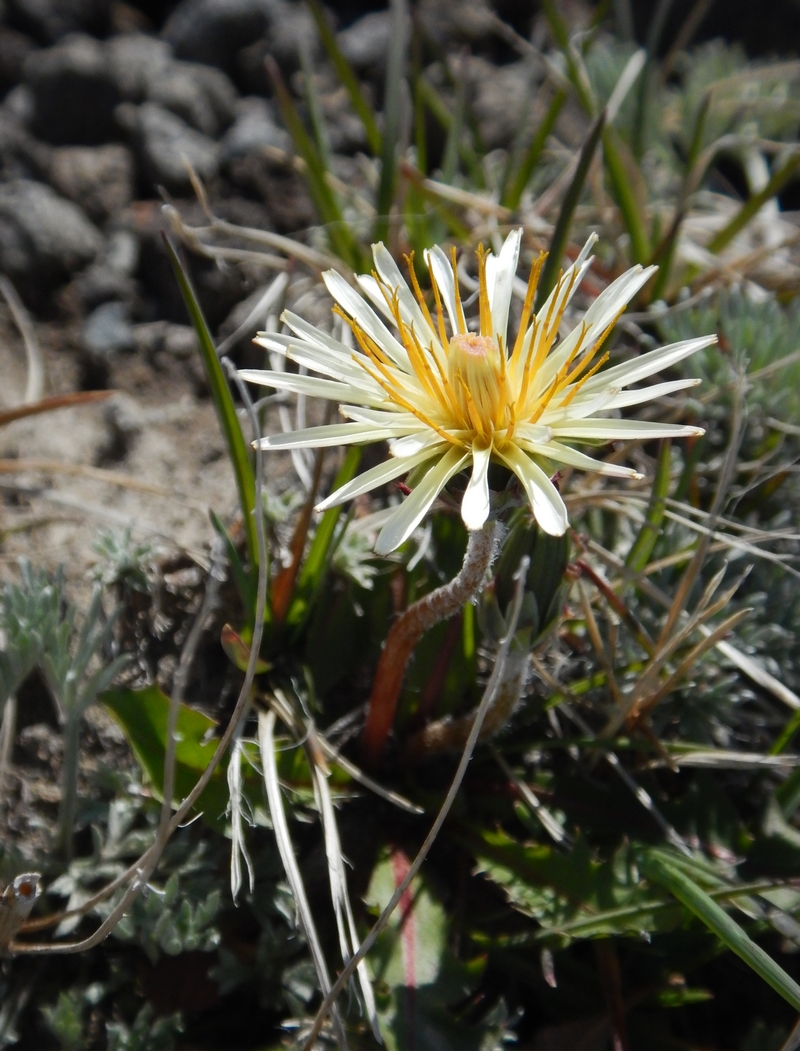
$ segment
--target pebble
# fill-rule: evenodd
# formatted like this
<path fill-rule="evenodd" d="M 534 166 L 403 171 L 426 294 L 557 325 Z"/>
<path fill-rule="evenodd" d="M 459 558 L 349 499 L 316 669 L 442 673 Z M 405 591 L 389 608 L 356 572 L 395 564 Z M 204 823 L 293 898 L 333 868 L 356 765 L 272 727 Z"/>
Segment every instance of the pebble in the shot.
<path fill-rule="evenodd" d="M 121 228 L 112 231 L 106 240 L 103 250 L 94 262 L 79 274 L 64 291 L 64 303 L 70 307 L 72 313 L 90 312 L 100 305 L 115 299 L 130 304 L 134 302 L 138 288 L 135 276 L 139 260 L 139 240 L 132 231 Z"/>
<path fill-rule="evenodd" d="M 119 353 L 133 351 L 135 344 L 133 328 L 129 319 L 127 305 L 118 301 L 111 301 L 98 306 L 87 318 L 84 324 L 81 339 L 82 348 L 91 358 L 102 360 Z"/>
<path fill-rule="evenodd" d="M 31 305 L 41 306 L 55 287 L 95 258 L 102 246 L 102 238 L 98 230 L 75 204 L 60 197 L 49 186 L 30 180 L 19 179 L 0 185 L 0 270 L 8 275 Z"/>
<path fill-rule="evenodd" d="M 236 52 L 264 35 L 272 20 L 273 0 L 182 0 L 168 18 L 161 35 L 173 48 L 177 57 L 213 65 L 231 74 L 234 70 Z"/>
<path fill-rule="evenodd" d="M 52 43 L 73 32 L 82 31 L 101 37 L 108 35 L 112 22 L 112 9 L 117 6 L 112 0 L 8 0 L 7 5 L 13 13 L 15 23 L 43 43 Z"/>
<path fill-rule="evenodd" d="M 54 145 L 99 145 L 114 139 L 118 135 L 113 112 L 121 98 L 109 70 L 106 49 L 101 42 L 82 34 L 70 34 L 53 47 L 31 53 L 24 62 L 24 77 L 33 92 L 34 108 L 31 130 L 41 139 Z"/>
<path fill-rule="evenodd" d="M 212 138 L 217 138 L 235 119 L 236 89 L 225 73 L 213 67 L 194 62 L 172 61 L 155 73 L 147 87 L 146 98 L 174 112 L 195 129 Z"/>
<path fill-rule="evenodd" d="M 357 71 L 371 71 L 384 66 L 389 45 L 391 28 L 391 13 L 387 11 L 377 11 L 366 14 L 344 30 L 337 34 L 337 40 L 341 51 Z"/>
<path fill-rule="evenodd" d="M 137 107 L 130 103 L 121 104 L 116 111 L 119 122 L 129 135 L 143 177 L 152 188 L 162 185 L 171 193 L 181 194 L 191 192 L 191 185 L 184 159 L 190 164 L 201 179 L 206 181 L 215 177 L 218 170 L 218 146 L 213 140 L 187 125 L 180 117 L 156 103 L 147 102 Z"/>
<path fill-rule="evenodd" d="M 129 204 L 134 196 L 134 166 L 132 154 L 125 146 L 116 144 L 93 147 L 60 147 L 52 151 L 49 174 L 51 185 L 63 196 L 78 204 L 93 221 L 102 223 Z"/>
<path fill-rule="evenodd" d="M 226 164 L 232 160 L 253 153 L 258 153 L 264 145 L 271 145 L 287 151 L 291 148 L 291 140 L 288 132 L 277 124 L 272 105 L 268 100 L 255 96 L 239 99 L 236 104 L 236 120 L 223 137 L 220 144 L 222 162 Z"/>
<path fill-rule="evenodd" d="M 109 66 L 120 96 L 126 101 L 141 102 L 147 98 L 149 85 L 166 69 L 173 60 L 172 49 L 166 41 L 141 33 L 120 34 L 106 43 Z"/>
<path fill-rule="evenodd" d="M 35 45 L 31 39 L 25 35 L 5 26 L 0 26 L 0 95 L 5 96 L 21 79 L 23 65 L 26 58 L 34 49 Z"/>

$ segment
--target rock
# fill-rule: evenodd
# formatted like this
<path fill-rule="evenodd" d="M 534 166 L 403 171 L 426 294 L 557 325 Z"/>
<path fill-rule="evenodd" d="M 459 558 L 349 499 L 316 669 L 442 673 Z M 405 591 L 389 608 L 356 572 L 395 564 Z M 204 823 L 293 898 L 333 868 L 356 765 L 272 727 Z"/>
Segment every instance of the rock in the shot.
<path fill-rule="evenodd" d="M 313 65 L 323 52 L 321 42 L 313 17 L 304 4 L 289 3 L 285 0 L 274 0 L 272 25 L 266 40 L 267 49 L 286 76 L 301 67 L 301 54 L 303 49 Z"/>
<path fill-rule="evenodd" d="M 98 145 L 115 138 L 117 134 L 113 111 L 121 98 L 110 72 L 105 47 L 98 41 L 82 34 L 72 34 L 52 48 L 31 53 L 24 62 L 24 76 L 34 94 L 34 111 L 31 129 L 36 136 L 54 145 Z"/>
<path fill-rule="evenodd" d="M 112 0 L 6 0 L 14 23 L 44 43 L 53 43 L 72 32 L 83 31 L 102 37 L 108 34 L 111 24 Z"/>
<path fill-rule="evenodd" d="M 148 87 L 168 66 L 173 61 L 172 50 L 166 42 L 154 37 L 141 33 L 133 33 L 116 36 L 107 42 L 108 63 L 117 89 L 122 99 L 134 102 L 144 101 L 148 96 Z"/>
<path fill-rule="evenodd" d="M 151 188 L 162 185 L 171 192 L 179 194 L 189 191 L 191 187 L 189 176 L 184 160 L 188 162 L 203 181 L 215 178 L 218 170 L 218 147 L 214 141 L 189 126 L 175 114 L 155 103 L 148 102 L 137 107 L 129 103 L 122 104 L 117 110 L 118 120 L 130 136 L 142 175 Z"/>
<path fill-rule="evenodd" d="M 221 141 L 221 160 L 226 164 L 232 160 L 254 152 L 260 152 L 264 145 L 271 145 L 287 151 L 291 148 L 291 140 L 289 134 L 276 123 L 273 108 L 268 100 L 258 97 L 248 97 L 237 101 L 236 107 L 236 119 Z"/>
<path fill-rule="evenodd" d="M 224 72 L 211 66 L 179 61 L 172 61 L 155 74 L 147 87 L 146 96 L 148 100 L 159 104 L 175 113 L 194 128 L 206 135 L 216 139 L 233 121 L 235 116 L 236 89 Z"/>
<path fill-rule="evenodd" d="M 28 85 L 23 83 L 16 86 L 7 94 L 2 107 L 4 113 L 11 117 L 21 125 L 27 128 L 32 123 L 35 110 L 35 99 L 33 91 Z"/>
<path fill-rule="evenodd" d="M 135 233 L 126 229 L 116 229 L 108 237 L 103 251 L 96 260 L 76 277 L 64 291 L 63 304 L 67 312 L 78 314 L 92 311 L 101 304 L 116 300 L 129 304 L 134 302 L 138 288 L 135 276 L 139 260 L 139 243 Z"/>
<path fill-rule="evenodd" d="M 196 334 L 192 326 L 162 321 L 140 323 L 133 328 L 136 352 L 152 360 L 162 353 L 180 360 L 190 359 L 197 351 L 198 347 Z"/>
<path fill-rule="evenodd" d="M 85 352 L 93 359 L 104 360 L 117 353 L 132 351 L 135 347 L 134 332 L 128 316 L 128 308 L 123 302 L 111 301 L 98 306 L 85 321 L 81 337 L 81 343 Z"/>
<path fill-rule="evenodd" d="M 53 151 L 50 164 L 50 182 L 61 195 L 75 202 L 96 222 L 103 222 L 128 205 L 133 198 L 134 184 L 134 164 L 130 151 L 123 145 L 111 144 L 106 146 L 88 147 L 60 147 Z"/>
<path fill-rule="evenodd" d="M 34 49 L 35 45 L 29 37 L 5 26 L 0 26 L 0 95 L 5 96 L 21 79 L 24 60 Z"/>
<path fill-rule="evenodd" d="M 509 145 L 515 136 L 525 112 L 530 107 L 536 69 L 528 60 L 502 66 L 496 66 L 477 56 L 470 56 L 467 75 L 474 92 L 472 107 L 484 144 L 490 149 Z"/>
<path fill-rule="evenodd" d="M 391 27 L 391 13 L 387 11 L 375 11 L 365 15 L 337 35 L 337 39 L 342 52 L 356 70 L 364 72 L 383 67 L 389 46 Z"/>
<path fill-rule="evenodd" d="M 177 57 L 215 66 L 229 73 L 233 72 L 235 56 L 240 49 L 264 35 L 272 20 L 273 0 L 182 0 L 170 16 L 162 32 L 163 37 L 173 48 Z"/>
<path fill-rule="evenodd" d="M 26 300 L 36 307 L 41 306 L 54 288 L 92 260 L 101 249 L 102 239 L 99 232 L 76 205 L 59 197 L 50 187 L 30 180 L 15 180 L 0 186 L 0 270 L 8 275 Z"/>

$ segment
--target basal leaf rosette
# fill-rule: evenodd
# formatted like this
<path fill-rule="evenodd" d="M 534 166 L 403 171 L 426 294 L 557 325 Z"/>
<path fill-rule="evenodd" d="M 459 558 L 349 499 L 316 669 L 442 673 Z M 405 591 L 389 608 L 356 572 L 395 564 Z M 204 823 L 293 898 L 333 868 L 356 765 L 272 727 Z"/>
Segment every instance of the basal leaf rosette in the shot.
<path fill-rule="evenodd" d="M 408 283 L 382 242 L 373 246 L 374 272 L 357 278 L 358 291 L 334 270 L 322 275 L 337 312 L 352 329 L 356 350 L 287 310 L 281 318 L 290 333 L 261 333 L 255 341 L 316 375 L 244 369 L 240 374 L 248 382 L 337 401 L 345 422 L 272 435 L 261 440 L 263 449 L 286 450 L 388 441 L 392 458 L 352 479 L 317 506 L 322 511 L 414 471 L 415 487 L 381 528 L 375 552 L 388 555 L 408 538 L 452 477 L 469 466 L 471 474 L 460 508 L 467 529 L 480 530 L 490 514 L 489 463 L 505 464 L 519 479 L 539 526 L 550 535 L 562 535 L 568 527 L 567 509 L 547 470 L 554 464 L 621 477 L 641 477 L 628 467 L 598 460 L 575 448 L 574 443 L 702 435 L 698 427 L 604 416 L 695 385 L 699 380 L 681 379 L 629 390 L 630 386 L 660 372 L 717 340 L 713 335 L 674 343 L 605 369 L 604 341 L 627 305 L 656 269 L 634 266 L 605 288 L 566 337 L 558 338 L 564 312 L 592 262 L 593 234 L 537 313 L 532 308 L 545 255 L 534 260 L 518 327 L 512 342 L 508 330 L 513 286 L 518 264 L 522 230 L 510 232 L 497 256 L 478 249 L 478 317 L 469 323 L 460 294 L 455 249 L 449 258 L 439 246 L 425 252 L 434 301 L 429 307 L 410 265 Z"/>

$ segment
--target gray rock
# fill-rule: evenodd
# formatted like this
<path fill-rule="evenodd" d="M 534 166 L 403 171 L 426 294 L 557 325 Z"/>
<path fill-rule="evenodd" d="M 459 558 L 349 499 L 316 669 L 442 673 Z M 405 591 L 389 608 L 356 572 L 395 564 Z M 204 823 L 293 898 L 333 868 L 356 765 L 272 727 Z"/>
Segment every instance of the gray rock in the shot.
<path fill-rule="evenodd" d="M 161 321 L 140 323 L 134 326 L 135 350 L 140 354 L 148 358 L 153 358 L 162 353 L 180 360 L 186 360 L 192 357 L 198 349 L 197 338 L 193 326 Z"/>
<path fill-rule="evenodd" d="M 14 16 L 14 22 L 43 42 L 52 43 L 72 32 L 83 31 L 104 37 L 110 29 L 112 0 L 7 0 L 7 4 Z"/>
<path fill-rule="evenodd" d="M 137 107 L 129 103 L 122 104 L 117 110 L 118 121 L 129 134 L 143 176 L 152 187 L 162 185 L 171 192 L 178 194 L 188 191 L 191 185 L 185 161 L 189 163 L 203 181 L 215 178 L 218 171 L 218 147 L 214 141 L 189 126 L 175 114 L 151 101 Z"/>
<path fill-rule="evenodd" d="M 61 147 L 53 150 L 50 163 L 50 182 L 61 195 L 75 202 L 96 222 L 103 222 L 128 205 L 133 198 L 134 184 L 134 164 L 130 151 L 123 145 L 110 144 L 96 147 Z"/>
<path fill-rule="evenodd" d="M 21 78 L 24 61 L 27 56 L 34 48 L 33 41 L 25 35 L 5 26 L 0 26 L 0 95 L 5 96 L 9 90 L 17 84 Z"/>
<path fill-rule="evenodd" d="M 111 233 L 100 256 L 74 279 L 65 293 L 66 302 L 71 302 L 73 312 L 80 313 L 93 310 L 99 305 L 115 300 L 129 304 L 133 303 L 138 289 L 135 275 L 139 260 L 139 240 L 133 232 L 125 229 L 118 229 Z"/>
<path fill-rule="evenodd" d="M 229 73 L 233 71 L 236 52 L 265 34 L 272 21 L 273 0 L 182 0 L 168 19 L 162 33 L 163 37 L 173 48 L 178 57 L 215 66 Z"/>
<path fill-rule="evenodd" d="M 9 275 L 28 302 L 35 306 L 40 306 L 55 287 L 92 260 L 98 253 L 103 242 L 100 233 L 76 205 L 59 197 L 50 187 L 30 180 L 14 180 L 0 186 L 0 270 Z"/>
<path fill-rule="evenodd" d="M 339 45 L 344 55 L 358 71 L 368 71 L 384 66 L 389 45 L 391 28 L 391 13 L 387 11 L 376 11 L 365 15 L 337 35 Z"/>
<path fill-rule="evenodd" d="M 31 53 L 24 62 L 24 77 L 34 93 L 34 111 L 31 129 L 36 136 L 54 145 L 98 145 L 113 139 L 116 133 L 114 110 L 121 98 L 110 72 L 106 50 L 100 42 L 82 34 L 71 34 L 54 47 Z"/>
<path fill-rule="evenodd" d="M 286 0 L 273 0 L 273 20 L 266 42 L 268 50 L 285 74 L 290 74 L 301 66 L 301 54 L 304 49 L 312 63 L 321 57 L 322 47 L 318 31 L 312 15 L 304 4 L 291 3 Z"/>
<path fill-rule="evenodd" d="M 536 68 L 527 60 L 499 67 L 478 56 L 470 56 L 467 75 L 474 92 L 472 107 L 485 145 L 490 149 L 508 145 L 513 139 L 526 112 L 530 107 Z"/>
<path fill-rule="evenodd" d="M 237 101 L 235 122 L 220 142 L 222 162 L 227 164 L 234 159 L 255 152 L 259 152 L 264 145 L 271 145 L 288 151 L 291 146 L 291 139 L 287 132 L 276 123 L 273 108 L 268 100 L 258 97 L 248 97 Z"/>
<path fill-rule="evenodd" d="M 175 113 L 194 128 L 215 139 L 233 122 L 235 115 L 236 90 L 229 78 L 220 70 L 210 66 L 192 62 L 172 61 L 155 74 L 147 87 L 146 98 L 165 107 Z"/>
<path fill-rule="evenodd" d="M 32 89 L 26 84 L 22 83 L 13 88 L 7 95 L 3 102 L 2 111 L 23 126 L 28 127 L 32 123 L 35 111 L 35 98 Z"/>
<path fill-rule="evenodd" d="M 119 34 L 107 42 L 107 48 L 109 67 L 119 94 L 125 100 L 135 102 L 144 101 L 148 96 L 149 85 L 173 62 L 172 49 L 165 41 L 142 33 Z"/>
<path fill-rule="evenodd" d="M 96 308 L 85 321 L 81 337 L 81 343 L 84 350 L 91 358 L 102 360 L 119 353 L 132 351 L 135 346 L 133 327 L 130 322 L 126 305 L 120 302 L 113 301 L 104 303 Z"/>

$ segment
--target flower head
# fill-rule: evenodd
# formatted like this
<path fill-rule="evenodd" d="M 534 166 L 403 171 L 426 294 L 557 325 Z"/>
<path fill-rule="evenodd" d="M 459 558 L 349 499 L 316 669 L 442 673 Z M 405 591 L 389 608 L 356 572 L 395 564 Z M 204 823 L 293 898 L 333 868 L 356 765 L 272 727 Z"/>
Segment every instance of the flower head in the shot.
<path fill-rule="evenodd" d="M 631 406 L 696 384 L 696 380 L 677 380 L 634 390 L 622 389 L 668 367 L 717 339 L 711 335 L 660 348 L 604 370 L 603 343 L 623 310 L 656 269 L 635 266 L 613 281 L 593 302 L 578 325 L 559 340 L 562 317 L 591 262 L 592 237 L 537 313 L 532 309 L 544 254 L 533 263 L 515 338 L 509 339 L 508 322 L 522 231 L 510 232 L 498 256 L 478 250 L 478 319 L 469 325 L 461 298 L 454 250 L 450 260 L 438 246 L 426 253 L 434 301 L 429 308 L 410 264 L 410 286 L 382 243 L 373 246 L 375 269 L 371 276 L 358 276 L 361 295 L 335 270 L 323 275 L 337 312 L 350 327 L 358 347 L 354 350 L 288 311 L 282 319 L 292 334 L 260 334 L 257 342 L 319 375 L 247 370 L 241 376 L 250 382 L 335 400 L 347 422 L 262 438 L 262 449 L 297 449 L 388 440 L 392 459 L 363 473 L 321 502 L 319 509 L 328 508 L 414 471 L 415 488 L 385 523 L 375 546 L 378 553 L 387 554 L 407 539 L 451 477 L 471 465 L 471 474 L 460 511 L 468 530 L 481 529 L 490 513 L 488 469 L 491 462 L 503 464 L 518 477 L 541 529 L 553 535 L 563 535 L 568 525 L 567 509 L 549 474 L 557 464 L 623 477 L 639 477 L 629 468 L 597 460 L 573 448 L 572 443 L 694 435 L 702 433 L 697 427 L 597 417 L 596 413 Z"/>

